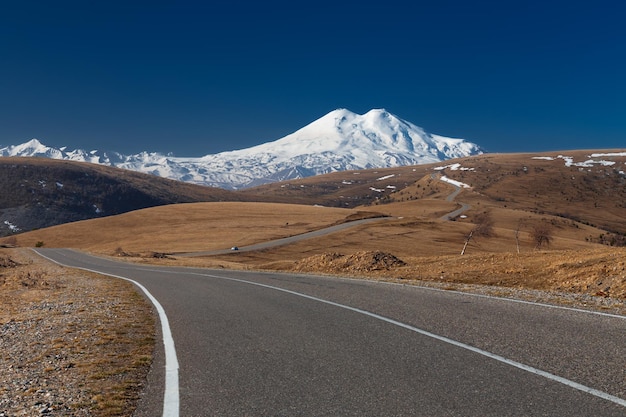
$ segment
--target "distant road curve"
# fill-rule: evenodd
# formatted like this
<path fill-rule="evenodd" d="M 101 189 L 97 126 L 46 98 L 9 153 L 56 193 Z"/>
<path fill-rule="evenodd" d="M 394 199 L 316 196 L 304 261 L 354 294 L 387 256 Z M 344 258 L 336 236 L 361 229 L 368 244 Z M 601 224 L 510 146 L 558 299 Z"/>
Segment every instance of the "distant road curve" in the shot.
<path fill-rule="evenodd" d="M 471 209 L 471 205 L 461 202 L 456 202 L 461 205 L 461 207 L 441 217 L 439 220 L 448 221 L 457 217 L 461 215 L 467 211 Z M 448 201 L 454 201 L 455 197 L 459 194 L 462 189 L 459 186 L 451 185 L 457 189 L 445 199 Z"/>
<path fill-rule="evenodd" d="M 237 247 L 235 251 L 242 252 L 246 252 L 267 249 L 294 243 L 304 240 L 334 233 L 363 224 L 393 219 L 395 217 L 377 217 L 348 222 L 317 230 L 288 237 L 246 246 Z M 184 258 L 185 257 L 196 257 L 228 254 L 234 251 L 231 247 L 230 248 L 208 251 L 177 253 L 172 253 L 173 256 Z M 471 209 L 471 205 L 460 202 L 461 207 L 439 218 L 444 221 L 448 221 Z M 458 195 L 462 190 L 460 186 L 445 182 L 456 189 L 446 197 L 446 201 L 453 202 Z M 437 179 L 437 174 L 431 174 L 431 178 Z"/>
<path fill-rule="evenodd" d="M 189 257 L 195 257 L 221 255 L 232 253 L 235 251 L 240 252 L 247 252 L 261 250 L 285 245 L 338 232 L 350 228 L 364 224 L 394 219 L 394 217 L 377 217 L 348 222 L 297 235 L 251 245 L 238 247 L 234 250 L 230 248 L 208 251 L 173 253 L 171 255 L 182 258 Z M 439 220 L 448 221 L 471 209 L 471 205 L 460 202 L 461 207 L 441 217 Z M 463 190 L 459 186 L 446 182 L 446 184 L 456 188 L 453 192 L 446 197 L 446 201 L 453 202 L 458 195 Z M 437 179 L 437 174 L 432 173 L 430 178 Z"/>
<path fill-rule="evenodd" d="M 138 265 L 104 259 L 65 249 L 37 249 L 38 253 L 61 264 L 127 279 L 143 286 L 160 303 L 169 320 L 179 370 L 169 404 L 163 405 L 164 356 L 158 349 L 143 399 L 135 417 L 163 415 L 167 417 L 190 416 L 462 416 L 466 417 L 515 416 L 588 416 L 623 417 L 626 413 L 626 317 L 462 293 L 386 283 L 306 275 Z"/>
<path fill-rule="evenodd" d="M 471 205 L 462 202 L 458 202 L 458 204 L 461 204 L 461 207 L 439 218 L 441 219 L 439 220 L 448 221 L 455 218 L 459 216 L 465 212 L 471 209 Z M 451 186 L 454 187 L 454 191 L 446 197 L 446 201 L 450 202 L 454 202 L 456 198 L 463 189 L 459 186 L 448 182 L 442 181 Z M 441 181 L 438 174 L 432 173 L 431 176 L 432 179 L 438 179 Z"/>
<path fill-rule="evenodd" d="M 246 246 L 237 247 L 237 252 L 246 252 L 266 249 L 286 245 L 308 239 L 326 235 L 364 224 L 389 220 L 394 217 L 375 217 L 348 222 L 305 233 L 288 237 Z M 220 255 L 232 253 L 233 249 L 219 249 L 221 250 L 181 253 L 174 253 L 171 255 L 178 257 L 192 257 L 203 256 Z"/>

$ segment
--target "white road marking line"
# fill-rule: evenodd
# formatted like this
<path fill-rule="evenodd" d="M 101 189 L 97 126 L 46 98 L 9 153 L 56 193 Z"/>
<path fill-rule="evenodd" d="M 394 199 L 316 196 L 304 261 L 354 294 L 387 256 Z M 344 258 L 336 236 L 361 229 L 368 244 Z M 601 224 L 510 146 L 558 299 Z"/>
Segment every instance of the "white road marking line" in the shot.
<path fill-rule="evenodd" d="M 515 303 L 539 306 L 548 308 L 559 309 L 608 317 L 622 319 L 626 320 L 626 316 L 590 310 L 586 310 L 581 308 L 554 305 L 538 302 L 503 297 L 484 294 L 479 294 L 455 290 L 450 290 L 421 286 L 414 286 L 417 288 L 444 293 L 450 293 L 475 297 L 506 301 Z M 405 284 L 389 283 L 396 285 L 407 285 Z"/>
<path fill-rule="evenodd" d="M 70 268 L 79 269 L 128 281 L 140 288 L 153 304 L 158 313 L 161 324 L 165 355 L 165 387 L 163 409 L 162 417 L 179 417 L 180 402 L 179 389 L 179 378 L 178 373 L 179 365 L 168 319 L 166 314 L 162 306 L 154 296 L 141 284 L 129 278 L 100 271 L 87 268 L 70 266 L 54 260 L 33 249 L 37 254 L 50 261 L 59 265 Z"/>
<path fill-rule="evenodd" d="M 183 271 L 179 273 L 209 277 L 252 285 L 272 289 L 355 312 L 392 324 L 431 338 L 459 347 L 528 372 L 532 373 L 611 402 L 626 408 L 626 400 L 553 374 L 506 358 L 461 342 L 442 336 L 427 331 L 377 314 L 331 301 L 290 290 L 261 283 L 211 274 Z M 567 307 L 555 306 L 546 304 L 485 295 L 435 289 L 428 287 L 417 287 L 436 291 L 457 293 L 467 295 L 515 302 L 553 308 L 568 310 L 585 313 L 594 314 L 624 319 L 622 316 Z M 163 417 L 178 417 L 178 378 L 177 374 L 178 364 L 176 359 L 176 414 L 166 414 L 166 401 L 164 405 L 164 412 Z M 152 297 L 143 286 L 130 279 L 85 268 L 77 268 L 97 273 L 127 280 L 136 284 L 150 297 Z M 136 268 L 143 270 L 165 273 L 165 271 L 149 268 Z M 57 262 L 40 254 L 45 258 L 57 263 Z M 166 369 L 167 367 L 167 351 L 166 353 Z M 169 325 L 167 325 L 170 338 Z M 171 342 L 173 350 L 173 338 Z"/>
<path fill-rule="evenodd" d="M 486 294 L 479 294 L 466 291 L 442 289 L 426 286 L 384 281 L 365 281 L 374 284 L 398 286 L 412 288 L 420 289 L 447 294 L 456 294 L 464 296 L 491 299 L 501 301 L 522 304 L 533 305 L 547 308 L 563 310 L 614 318 L 626 320 L 626 316 L 598 311 L 579 308 L 518 299 Z M 364 282 L 364 279 L 345 277 L 340 277 L 334 276 L 331 278 L 336 279 L 359 282 Z M 326 276 L 307 274 L 292 274 L 308 277 L 314 277 L 328 279 L 330 276 Z M 164 273 L 166 271 L 143 267 L 136 269 L 147 271 Z M 268 275 L 271 274 L 286 274 L 282 272 L 258 272 L 258 274 Z M 193 273 L 191 272 L 181 272 L 184 273 Z"/>
<path fill-rule="evenodd" d="M 283 292 L 308 299 L 337 307 L 358 313 L 404 328 L 417 333 L 473 352 L 492 359 L 562 384 L 605 400 L 612 402 L 621 406 L 626 407 L 626 400 L 553 374 L 506 358 L 461 342 L 439 335 L 371 312 L 342 304 L 282 288 L 240 279 L 221 276 L 217 275 L 187 272 L 190 274 L 210 277 L 253 285 Z"/>

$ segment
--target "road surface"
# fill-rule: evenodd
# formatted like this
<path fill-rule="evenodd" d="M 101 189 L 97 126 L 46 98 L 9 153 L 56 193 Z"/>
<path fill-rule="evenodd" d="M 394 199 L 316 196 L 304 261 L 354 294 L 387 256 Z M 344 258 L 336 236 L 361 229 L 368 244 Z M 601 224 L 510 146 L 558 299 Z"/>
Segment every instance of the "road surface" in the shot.
<path fill-rule="evenodd" d="M 307 239 L 319 237 L 364 224 L 383 221 L 393 219 L 392 217 L 374 217 L 347 222 L 292 236 L 259 243 L 246 246 L 238 247 L 235 251 L 244 252 L 255 251 L 277 247 L 298 242 Z M 172 253 L 177 257 L 193 257 L 206 256 L 221 255 L 229 253 L 233 253 L 233 248 L 208 251 L 191 252 L 181 253 Z"/>
<path fill-rule="evenodd" d="M 626 321 L 624 317 L 403 285 L 314 276 L 136 265 L 93 257 L 75 251 L 59 249 L 37 249 L 39 253 L 62 264 L 131 279 L 145 288 L 158 302 L 167 316 L 173 345 L 158 350 L 139 416 L 182 416 L 626 416 Z M 165 369 L 171 383 L 174 364 L 176 386 L 166 387 L 164 404 Z M 173 348 L 177 364 L 170 361 Z"/>

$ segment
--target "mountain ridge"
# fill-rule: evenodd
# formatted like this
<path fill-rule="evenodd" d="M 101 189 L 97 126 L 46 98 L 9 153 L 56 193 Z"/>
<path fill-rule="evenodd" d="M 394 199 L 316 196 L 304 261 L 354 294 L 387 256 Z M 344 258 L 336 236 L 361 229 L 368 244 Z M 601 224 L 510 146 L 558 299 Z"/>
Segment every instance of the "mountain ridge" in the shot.
<path fill-rule="evenodd" d="M 338 171 L 382 168 L 438 162 L 449 159 L 480 154 L 484 152 L 480 146 L 465 140 L 435 135 L 382 109 L 373 109 L 361 116 L 345 109 L 336 109 L 291 134 L 277 140 L 248 148 L 197 157 L 179 157 L 146 151 L 132 155 L 109 152 L 59 149 L 48 147 L 35 138 L 24 144 L 0 148 L 0 156 L 31 156 L 87 162 L 118 167 L 191 183 L 227 189 L 240 189 L 274 182 L 301 178 Z"/>
<path fill-rule="evenodd" d="M 0 236 L 3 236 L 65 223 L 119 214 L 144 208 L 162 205 L 185 203 L 215 201 L 250 201 L 256 198 L 237 195 L 232 191 L 181 182 L 133 171 L 125 170 L 105 165 L 37 157 L 28 158 L 6 157 L 0 160 Z"/>

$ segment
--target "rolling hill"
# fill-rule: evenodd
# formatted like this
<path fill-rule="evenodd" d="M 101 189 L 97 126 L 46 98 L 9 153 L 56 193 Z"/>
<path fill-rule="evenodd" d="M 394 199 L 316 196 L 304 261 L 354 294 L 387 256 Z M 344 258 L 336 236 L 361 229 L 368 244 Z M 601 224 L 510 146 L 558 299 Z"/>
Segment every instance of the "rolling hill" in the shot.
<path fill-rule="evenodd" d="M 0 236 L 81 220 L 118 214 L 153 206 L 190 202 L 228 200 L 232 201 L 245 200 L 249 196 L 239 196 L 225 190 L 190 184 L 112 167 L 86 163 L 39 158 L 0 158 Z"/>
<path fill-rule="evenodd" d="M 516 154 L 487 154 L 422 165 L 382 169 L 339 172 L 316 177 L 267 185 L 239 191 L 238 194 L 267 198 L 277 201 L 353 208 L 362 205 L 377 205 L 381 211 L 391 203 L 406 202 L 416 202 L 440 196 L 445 185 L 435 179 L 443 176 L 470 186 L 463 194 L 462 199 L 477 208 L 481 207 L 554 216 L 580 223 L 594 226 L 616 235 L 626 235 L 626 152 L 615 150 L 603 150 L 589 151 L 574 151 Z"/>
<path fill-rule="evenodd" d="M 6 214 L 23 212 L 22 218 L 32 218 L 41 223 L 29 229 L 48 226 L 42 221 L 59 216 L 52 224 L 117 214 L 154 206 L 188 202 L 233 201 L 248 202 L 252 201 L 324 206 L 350 209 L 364 207 L 397 215 L 405 215 L 403 210 L 396 214 L 398 207 L 407 207 L 443 204 L 455 208 L 455 203 L 444 202 L 451 185 L 438 180 L 443 177 L 469 186 L 458 199 L 470 204 L 474 212 L 488 210 L 518 214 L 547 215 L 573 223 L 599 228 L 604 236 L 588 237 L 598 242 L 619 245 L 626 234 L 626 153 L 618 151 L 571 151 L 533 154 L 488 154 L 452 160 L 446 162 L 393 168 L 337 172 L 234 191 L 198 186 L 105 166 L 37 158 L 0 158 L 0 185 L 4 191 L 0 200 L 0 220 L 8 232 L 8 223 L 17 225 Z M 443 214 L 447 208 L 438 211 L 435 215 Z"/>
<path fill-rule="evenodd" d="M 222 202 L 211 196 L 213 202 L 170 205 L 144 209 L 110 217 L 78 222 L 16 235 L 12 237 L 20 246 L 32 246 L 39 242 L 51 247 L 70 246 L 106 255 L 130 257 L 140 261 L 233 268 L 260 268 L 370 275 L 405 280 L 422 280 L 572 291 L 626 297 L 626 272 L 624 243 L 626 234 L 626 174 L 626 151 L 570 151 L 535 154 L 489 154 L 424 165 L 383 169 L 339 172 L 221 194 Z M 234 252 L 218 256 L 178 257 L 179 252 L 189 253 L 247 245 L 299 234 L 355 218 L 381 215 L 389 216 L 385 220 L 355 227 L 346 231 L 257 252 Z M 486 215 L 491 219 L 491 233 L 476 236 L 468 242 L 465 256 L 459 255 L 470 232 L 478 226 Z M 393 255 L 402 261 L 391 267 L 361 266 Z M 468 210 L 448 221 L 442 217 L 465 204 Z M 542 227 L 549 238 L 538 244 L 535 234 Z M 462 186 L 457 196 L 455 184 Z"/>

